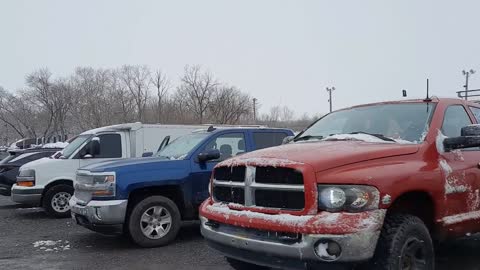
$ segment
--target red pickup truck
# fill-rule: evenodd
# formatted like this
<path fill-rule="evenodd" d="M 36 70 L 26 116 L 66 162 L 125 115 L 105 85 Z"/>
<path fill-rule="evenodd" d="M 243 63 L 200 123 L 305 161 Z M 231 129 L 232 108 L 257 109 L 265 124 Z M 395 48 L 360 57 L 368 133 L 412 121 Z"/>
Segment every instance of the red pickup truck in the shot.
<path fill-rule="evenodd" d="M 465 236 L 480 231 L 480 124 L 480 104 L 456 99 L 410 100 L 363 105 L 340 110 L 324 116 L 284 145 L 253 152 L 217 164 L 212 176 L 210 189 L 211 195 L 200 207 L 201 230 L 209 245 L 224 254 L 234 269 L 263 269 L 269 267 L 289 269 L 329 269 L 334 266 L 357 266 L 372 269 L 434 269 L 434 242 Z"/>

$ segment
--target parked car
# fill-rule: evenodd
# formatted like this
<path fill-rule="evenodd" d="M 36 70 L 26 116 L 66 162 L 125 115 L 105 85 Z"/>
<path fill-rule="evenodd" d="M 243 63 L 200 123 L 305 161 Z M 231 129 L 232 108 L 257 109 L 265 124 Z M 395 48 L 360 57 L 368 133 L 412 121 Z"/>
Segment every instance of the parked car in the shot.
<path fill-rule="evenodd" d="M 71 201 L 72 216 L 79 225 L 104 234 L 126 233 L 140 246 L 149 247 L 166 245 L 174 240 L 180 228 L 181 220 L 198 220 L 198 207 L 208 196 L 208 185 L 212 168 L 219 162 L 257 149 L 279 145 L 285 137 L 293 135 L 292 130 L 254 127 L 215 128 L 211 127 L 179 138 L 158 152 L 156 157 L 101 163 L 84 167 L 78 170 L 74 196 Z"/>
<path fill-rule="evenodd" d="M 403 101 L 364 105 L 337 111 L 324 116 L 298 135 L 291 143 L 243 155 L 218 164 L 213 173 L 211 185 L 213 194 L 200 206 L 201 232 L 210 245 L 225 255 L 234 269 L 260 269 L 265 266 L 283 268 L 330 267 L 337 264 L 348 265 L 367 261 L 365 269 L 434 269 L 434 242 L 469 235 L 480 231 L 480 124 L 480 104 L 456 99 L 435 99 Z"/>
<path fill-rule="evenodd" d="M 9 156 L 8 147 L 0 147 L 0 161 Z"/>
<path fill-rule="evenodd" d="M 62 149 L 60 148 L 35 148 L 31 149 L 26 149 L 22 150 L 18 149 L 6 151 L 9 155 L 5 158 L 0 161 L 0 195 L 9 196 L 11 195 L 11 187 L 16 183 L 16 179 L 20 166 L 32 161 L 42 158 L 51 156 Z"/>
<path fill-rule="evenodd" d="M 165 145 L 168 141 L 202 127 L 203 126 L 173 125 L 146 125 L 139 123 L 132 123 L 109 126 L 86 131 L 75 138 L 64 149 L 61 156 L 56 159 L 41 159 L 27 164 L 21 167 L 17 179 L 17 184 L 12 187 L 12 201 L 35 206 L 42 206 L 52 217 L 70 217 L 69 201 L 73 192 L 73 182 L 78 168 L 90 164 L 108 160 L 152 155 L 161 145 Z"/>

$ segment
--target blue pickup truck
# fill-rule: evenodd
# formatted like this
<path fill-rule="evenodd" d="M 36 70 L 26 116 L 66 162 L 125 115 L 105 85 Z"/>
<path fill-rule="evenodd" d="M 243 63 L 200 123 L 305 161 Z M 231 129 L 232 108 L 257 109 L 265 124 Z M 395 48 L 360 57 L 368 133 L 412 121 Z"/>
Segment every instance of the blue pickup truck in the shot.
<path fill-rule="evenodd" d="M 209 195 L 208 184 L 213 167 L 219 162 L 234 156 L 255 150 L 279 145 L 288 136 L 293 136 L 292 130 L 257 127 L 212 127 L 197 131 L 179 138 L 168 144 L 165 140 L 161 145 L 166 145 L 153 157 L 132 159 L 99 163 L 81 168 L 77 172 L 74 195 L 70 201 L 72 216 L 76 223 L 94 231 L 106 234 L 115 234 L 124 233 L 130 235 L 134 242 L 143 247 L 150 247 L 166 245 L 174 240 L 179 231 L 182 220 L 193 220 L 198 218 L 198 207 Z"/>

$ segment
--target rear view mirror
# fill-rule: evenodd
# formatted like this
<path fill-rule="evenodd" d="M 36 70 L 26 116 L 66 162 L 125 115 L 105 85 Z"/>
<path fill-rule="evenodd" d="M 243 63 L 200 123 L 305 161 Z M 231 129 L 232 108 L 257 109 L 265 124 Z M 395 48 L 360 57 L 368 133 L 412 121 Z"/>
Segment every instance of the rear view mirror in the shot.
<path fill-rule="evenodd" d="M 153 152 L 144 152 L 142 155 L 142 157 L 152 157 L 153 156 Z"/>
<path fill-rule="evenodd" d="M 212 149 L 214 150 L 210 150 L 202 152 L 199 154 L 198 154 L 197 158 L 198 162 L 205 162 L 211 160 L 219 159 L 221 154 L 220 155 L 220 151 L 217 149 Z"/>
<path fill-rule="evenodd" d="M 461 129 L 461 136 L 457 137 L 445 138 L 443 142 L 444 148 L 446 152 L 458 149 L 462 149 L 474 147 L 480 147 L 480 125 L 469 125 Z"/>

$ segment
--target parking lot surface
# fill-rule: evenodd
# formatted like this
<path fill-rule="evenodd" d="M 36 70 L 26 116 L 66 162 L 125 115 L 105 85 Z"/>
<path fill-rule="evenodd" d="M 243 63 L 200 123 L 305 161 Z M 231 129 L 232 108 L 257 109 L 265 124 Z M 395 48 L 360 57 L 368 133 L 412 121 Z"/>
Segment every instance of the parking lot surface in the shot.
<path fill-rule="evenodd" d="M 207 247 L 200 234 L 198 223 L 185 224 L 182 229 L 177 240 L 171 245 L 159 248 L 145 249 L 137 247 L 126 238 L 106 236 L 95 233 L 76 225 L 71 219 L 51 219 L 39 208 L 28 208 L 11 202 L 9 198 L 0 196 L 0 269 L 86 269 L 90 270 L 99 269 L 156 269 L 169 270 L 194 269 L 198 270 L 207 269 L 231 269 L 219 254 Z M 480 236 L 472 236 L 465 239 L 443 246 L 437 253 L 437 269 L 446 270 L 456 269 L 473 270 L 480 269 Z"/>

